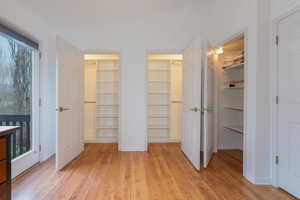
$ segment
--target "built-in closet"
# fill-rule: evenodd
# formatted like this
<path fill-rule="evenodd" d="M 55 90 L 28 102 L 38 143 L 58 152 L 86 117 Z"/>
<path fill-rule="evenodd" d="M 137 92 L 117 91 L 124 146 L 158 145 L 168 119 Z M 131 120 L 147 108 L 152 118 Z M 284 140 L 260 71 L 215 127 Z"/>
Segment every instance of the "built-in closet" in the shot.
<path fill-rule="evenodd" d="M 163 142 L 180 142 L 181 131 L 182 94 L 182 55 L 166 54 L 149 54 L 148 57 L 148 142 L 156 143 Z"/>
<path fill-rule="evenodd" d="M 119 55 L 115 54 L 96 54 L 91 55 L 85 55 L 85 142 L 106 142 L 113 143 L 118 141 L 119 129 L 119 59 Z"/>
<path fill-rule="evenodd" d="M 219 75 L 218 102 L 219 110 L 217 119 L 219 124 L 218 133 L 218 150 L 235 158 L 242 162 L 243 158 L 244 124 L 244 98 L 245 94 L 244 90 L 245 86 L 245 53 L 244 36 L 240 36 L 223 45 L 216 50 L 217 54 L 216 65 L 218 67 Z"/>

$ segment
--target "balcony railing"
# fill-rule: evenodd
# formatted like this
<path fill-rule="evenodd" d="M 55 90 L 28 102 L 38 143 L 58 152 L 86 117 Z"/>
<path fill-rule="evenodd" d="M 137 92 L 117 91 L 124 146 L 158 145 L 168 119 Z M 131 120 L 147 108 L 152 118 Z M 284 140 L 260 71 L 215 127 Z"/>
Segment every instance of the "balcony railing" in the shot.
<path fill-rule="evenodd" d="M 11 151 L 12 152 L 11 159 L 17 158 L 19 156 L 31 150 L 31 115 L 0 115 L 0 126 L 20 126 L 21 128 L 11 135 Z"/>

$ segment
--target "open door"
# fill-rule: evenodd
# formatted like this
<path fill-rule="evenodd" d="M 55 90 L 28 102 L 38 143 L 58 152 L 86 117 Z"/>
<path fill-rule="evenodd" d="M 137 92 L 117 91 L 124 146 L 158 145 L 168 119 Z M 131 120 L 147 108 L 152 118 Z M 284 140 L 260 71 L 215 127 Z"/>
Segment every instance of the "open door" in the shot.
<path fill-rule="evenodd" d="M 204 168 L 207 168 L 210 161 L 212 157 L 214 150 L 214 145 L 213 141 L 214 137 L 213 122 L 213 107 L 214 97 L 213 95 L 214 91 L 213 86 L 214 88 L 214 80 L 213 75 L 214 77 L 213 64 L 213 59 L 212 56 L 214 55 L 209 52 L 211 48 L 208 42 L 205 42 L 203 50 L 203 63 L 204 61 L 203 70 L 203 104 L 202 108 L 203 122 L 203 142 Z"/>
<path fill-rule="evenodd" d="M 201 45 L 201 41 L 195 40 L 189 47 L 184 50 L 184 56 L 183 79 L 183 119 L 182 142 L 182 150 L 187 157 L 191 162 L 196 169 L 200 170 L 200 160 L 201 126 L 201 58 L 202 54 Z"/>
<path fill-rule="evenodd" d="M 84 59 L 83 53 L 78 49 L 66 42 L 60 39 L 57 39 L 57 109 L 57 138 L 56 153 L 56 169 L 59 170 L 80 154 L 83 150 L 83 95 Z"/>

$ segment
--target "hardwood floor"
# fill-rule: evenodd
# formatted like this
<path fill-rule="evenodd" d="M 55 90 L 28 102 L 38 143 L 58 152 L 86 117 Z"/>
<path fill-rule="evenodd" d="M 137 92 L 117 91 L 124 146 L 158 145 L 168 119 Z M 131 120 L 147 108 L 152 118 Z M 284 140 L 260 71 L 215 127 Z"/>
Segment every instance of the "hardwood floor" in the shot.
<path fill-rule="evenodd" d="M 250 199 L 269 200 L 280 200 L 295 199 L 286 193 L 270 186 L 256 186 L 251 184 L 241 176 L 242 167 L 240 162 L 225 154 L 216 154 L 213 159 L 208 169 L 197 172 L 185 158 L 185 156 L 181 153 L 179 144 L 150 144 L 150 152 L 117 152 L 117 146 L 114 144 L 88 144 L 85 151 L 75 160 L 68 165 L 63 171 L 55 172 L 54 167 L 54 157 L 45 162 L 33 168 L 26 174 L 16 180 L 13 184 L 13 200 L 61 200 L 67 199 L 78 200 L 149 200 L 204 200 L 224 199 L 233 200 Z"/>

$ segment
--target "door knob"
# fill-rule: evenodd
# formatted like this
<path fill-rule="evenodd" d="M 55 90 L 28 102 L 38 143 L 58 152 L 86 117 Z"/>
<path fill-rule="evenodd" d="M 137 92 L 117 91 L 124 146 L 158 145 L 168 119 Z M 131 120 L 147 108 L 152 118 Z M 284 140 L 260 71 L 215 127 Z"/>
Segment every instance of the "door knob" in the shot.
<path fill-rule="evenodd" d="M 194 112 L 198 112 L 202 109 L 200 109 L 196 107 L 189 109 Z"/>
<path fill-rule="evenodd" d="M 65 111 L 70 110 L 69 108 L 59 107 L 59 108 L 55 110 L 61 112 Z"/>

